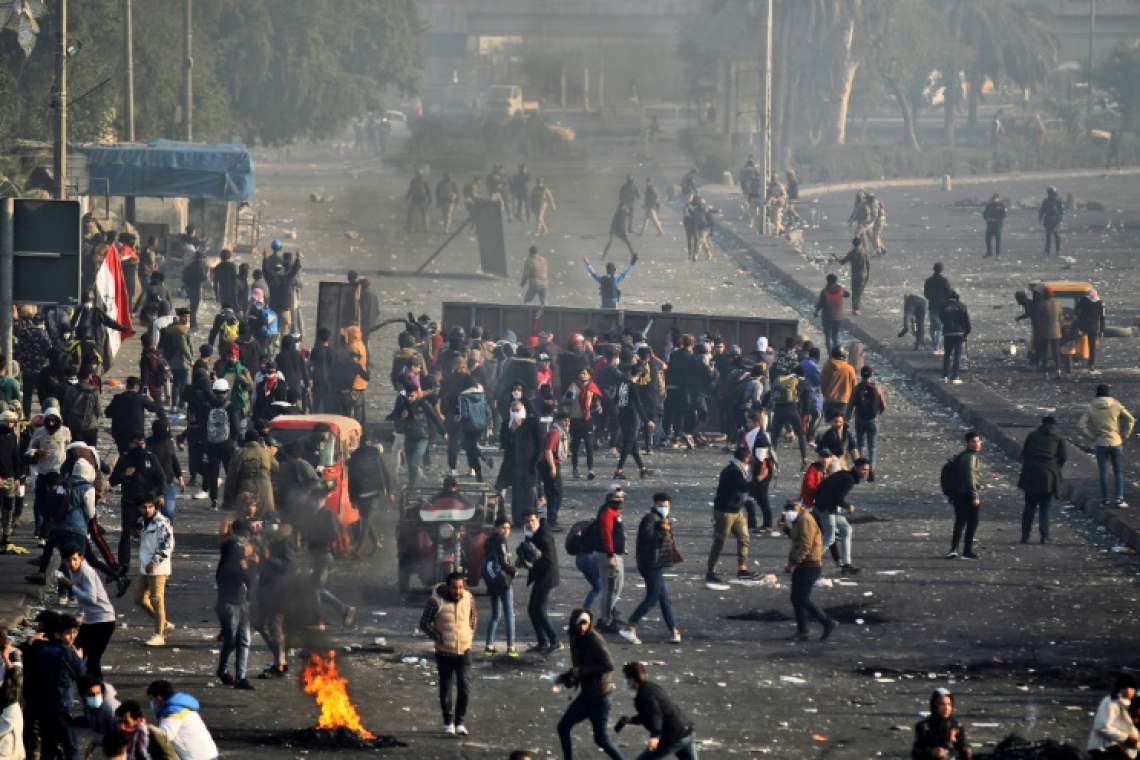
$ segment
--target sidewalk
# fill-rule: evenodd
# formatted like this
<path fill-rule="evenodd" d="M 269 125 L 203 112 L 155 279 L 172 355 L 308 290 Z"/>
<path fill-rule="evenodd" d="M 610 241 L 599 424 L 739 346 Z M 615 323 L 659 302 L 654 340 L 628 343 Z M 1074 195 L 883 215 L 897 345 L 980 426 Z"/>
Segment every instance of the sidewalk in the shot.
<path fill-rule="evenodd" d="M 946 385 L 941 382 L 941 358 L 927 351 L 914 352 L 897 344 L 898 323 L 894 315 L 853 317 L 848 313 L 842 327 L 873 351 L 887 359 L 900 371 L 919 383 L 941 403 L 958 414 L 984 436 L 985 443 L 995 445 L 1013 459 L 1018 459 L 1025 435 L 1040 424 L 1040 415 L 1021 410 L 1009 399 L 979 384 L 971 383 L 968 371 L 963 385 Z M 738 233 L 733 219 L 722 219 L 716 230 L 724 239 L 726 249 L 746 268 L 750 267 L 769 280 L 784 285 L 794 295 L 813 307 L 824 282 L 820 270 L 784 240 L 767 240 L 759 244 L 753 234 L 747 240 Z M 1069 458 L 1064 470 L 1063 496 L 1096 520 L 1121 541 L 1134 550 L 1140 551 L 1140 517 L 1133 511 L 1102 507 L 1097 466 L 1087 442 L 1069 439 Z M 1126 492 L 1126 498 L 1135 498 L 1136 494 Z"/>

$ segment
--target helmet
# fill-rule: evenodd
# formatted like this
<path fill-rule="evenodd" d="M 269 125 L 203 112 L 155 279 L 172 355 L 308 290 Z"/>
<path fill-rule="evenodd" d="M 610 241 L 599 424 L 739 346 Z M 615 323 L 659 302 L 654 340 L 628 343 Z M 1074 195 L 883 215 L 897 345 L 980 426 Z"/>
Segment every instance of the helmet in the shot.
<path fill-rule="evenodd" d="M 280 251 L 283 247 L 282 242 L 278 239 L 274 239 L 271 243 L 271 249 L 275 251 Z"/>
<path fill-rule="evenodd" d="M 230 386 L 227 380 L 223 378 L 219 378 L 214 382 L 212 387 L 214 391 L 225 392 L 230 390 Z"/>
<path fill-rule="evenodd" d="M 1057 189 L 1053 186 L 1051 186 L 1047 188 L 1047 193 L 1051 196 L 1057 194 Z"/>

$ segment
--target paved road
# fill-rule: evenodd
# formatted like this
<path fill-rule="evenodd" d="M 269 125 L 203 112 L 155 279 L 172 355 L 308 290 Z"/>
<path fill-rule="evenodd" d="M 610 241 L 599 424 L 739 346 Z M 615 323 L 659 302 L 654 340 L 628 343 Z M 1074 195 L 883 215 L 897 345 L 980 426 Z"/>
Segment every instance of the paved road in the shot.
<path fill-rule="evenodd" d="M 1127 623 L 1136 603 L 1137 563 L 1081 513 L 1060 509 L 1052 546 L 1018 545 L 1016 465 L 997 453 L 985 450 L 986 480 L 979 564 L 944 560 L 951 510 L 937 494 L 937 468 L 957 448 L 963 429 L 960 419 L 872 355 L 886 383 L 889 404 L 877 484 L 858 486 L 855 560 L 864 574 L 816 594 L 843 624 L 830 644 L 789 645 L 790 624 L 727 620 L 727 616 L 755 610 L 790 613 L 786 575 L 779 573 L 779 587 L 734 585 L 729 592 L 709 591 L 702 578 L 709 537 L 709 505 L 723 454 L 711 450 L 653 455 L 654 478 L 629 484 L 630 527 L 657 489 L 673 491 L 682 563 L 669 580 L 685 644 L 666 646 L 664 628 L 653 615 L 640 629 L 645 645 L 635 648 L 615 637 L 609 642 L 619 663 L 639 657 L 691 713 L 708 757 L 761 754 L 784 758 L 906 757 L 911 733 L 935 686 L 950 686 L 976 745 L 994 741 L 1011 732 L 1083 743 L 1094 707 L 1118 668 L 1133 657 Z M 367 727 L 412 743 L 402 754 L 418 758 L 504 758 L 513 747 L 527 746 L 558 755 L 554 727 L 567 695 L 553 693 L 543 676 L 564 666 L 562 657 L 477 661 L 468 741 L 440 737 L 433 670 L 400 662 L 407 655 L 430 657 L 427 641 L 415 632 L 423 597 L 396 594 L 394 561 L 388 554 L 359 563 L 340 563 L 333 574 L 332 589 L 362 609 L 357 630 L 298 639 L 297 645 L 336 649 Z M 113 681 L 124 696 L 139 697 L 147 680 L 164 675 L 196 695 L 228 758 L 301 757 L 302 752 L 279 747 L 280 734 L 313 724 L 316 708 L 292 680 L 259 683 L 257 693 L 231 692 L 215 684 L 212 570 L 217 517 L 197 504 L 182 512 L 171 597 L 172 619 L 180 625 L 164 651 L 142 649 L 143 616 L 126 604 L 118 605 L 124 624 L 108 654 Z M 399 209 L 390 206 L 403 194 L 404 179 L 391 172 L 356 176 L 313 155 L 305 168 L 271 165 L 260 182 L 269 211 L 284 229 L 294 226 L 314 268 L 376 270 L 394 258 L 397 271 L 423 259 L 441 237 L 403 236 Z M 669 210 L 667 237 L 636 240 L 644 256 L 624 290 L 632 300 L 696 309 L 790 314 L 793 307 L 721 252 L 712 264 L 687 264 L 677 214 Z M 577 262 L 583 254 L 599 253 L 613 195 L 625 172 L 645 169 L 593 162 L 538 168 L 549 177 L 560 207 L 544 245 L 556 249 L 556 303 L 591 305 L 597 293 Z M 437 311 L 444 298 L 518 299 L 515 283 L 439 278 L 424 282 L 386 276 L 377 280 L 386 312 Z M 555 618 L 560 621 L 587 591 L 568 558 L 562 557 L 563 586 L 554 594 Z M 785 538 L 755 538 L 751 557 L 755 569 L 778 572 L 789 545 Z M 593 513 L 607 480 L 569 483 L 568 505 L 574 517 Z M 781 474 L 773 499 L 776 504 L 798 491 L 798 474 L 791 465 Z M 474 257 L 471 244 L 441 260 L 441 269 L 457 269 Z M 512 224 L 507 237 L 516 264 L 530 239 Z M 635 757 L 644 736 L 633 726 L 620 737 L 626 756 Z M 630 695 L 618 693 L 614 714 L 630 712 Z M 268 656 L 258 642 L 250 667 L 263 668 Z M 897 298 L 872 293 L 874 307 L 887 309 Z M 335 198 L 330 204 L 310 203 L 313 189 Z M 387 334 L 376 348 L 383 358 L 395 337 Z M 588 752 L 588 729 L 577 731 L 578 746 Z M 533 640 L 526 619 L 519 622 L 520 639 Z M 349 241 L 343 229 L 359 231 L 362 240 Z M 382 410 L 389 401 L 379 392 L 373 402 Z M 12 573 L 19 560 L 0 558 Z M 965 252 L 950 271 L 962 271 Z M 641 591 L 631 577 L 629 597 Z"/>

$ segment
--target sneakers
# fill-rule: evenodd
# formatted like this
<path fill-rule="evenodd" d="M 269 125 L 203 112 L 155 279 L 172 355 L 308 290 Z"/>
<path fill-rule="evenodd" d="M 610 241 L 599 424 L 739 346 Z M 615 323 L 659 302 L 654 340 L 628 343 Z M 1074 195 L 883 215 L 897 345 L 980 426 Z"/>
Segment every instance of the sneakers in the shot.
<path fill-rule="evenodd" d="M 581 475 L 579 469 L 575 468 L 574 468 L 572 472 L 572 475 L 573 479 L 580 479 Z"/>
<path fill-rule="evenodd" d="M 529 647 L 525 650 L 527 653 L 544 654 L 549 646 L 542 643 L 537 643 Z"/>
<path fill-rule="evenodd" d="M 938 348 L 933 351 L 934 356 L 935 355 L 944 355 L 945 351 L 944 352 L 944 348 Z"/>
<path fill-rule="evenodd" d="M 26 581 L 31 584 L 37 584 L 42 585 L 46 583 L 46 576 L 42 573 L 37 572 L 31 575 L 25 576 Z"/>
<path fill-rule="evenodd" d="M 240 690 L 255 690 L 255 686 L 247 679 L 242 679 L 234 682 L 234 688 Z"/>
<path fill-rule="evenodd" d="M 831 635 L 839 626 L 839 622 L 832 618 L 825 627 L 823 633 L 821 634 L 820 641 L 827 641 Z"/>
<path fill-rule="evenodd" d="M 618 632 L 621 637 L 627 641 L 635 645 L 639 645 L 642 643 L 636 633 L 635 629 L 631 627 L 627 628 L 621 628 Z"/>
<path fill-rule="evenodd" d="M 950 382 L 948 377 L 945 376 L 941 378 L 941 382 L 944 384 L 948 384 Z"/>
<path fill-rule="evenodd" d="M 616 480 L 626 480 L 627 478 L 623 470 L 618 470 L 614 472 L 612 477 Z"/>
<path fill-rule="evenodd" d="M 164 631 L 167 633 L 174 631 L 176 627 L 173 623 L 169 621 L 165 623 Z"/>
<path fill-rule="evenodd" d="M 121 598 L 125 595 L 131 586 L 132 580 L 127 577 L 121 577 L 116 581 L 117 585 L 116 597 Z"/>
<path fill-rule="evenodd" d="M 485 646 L 483 653 L 484 657 L 493 657 L 497 654 L 497 650 L 492 646 Z"/>
<path fill-rule="evenodd" d="M 737 574 L 737 578 L 741 580 L 754 580 L 760 578 L 759 574 L 750 570 L 740 570 Z"/>
<path fill-rule="evenodd" d="M 1116 508 L 1121 509 L 1127 509 L 1129 506 L 1127 502 L 1122 498 L 1116 500 L 1115 504 Z"/>
<path fill-rule="evenodd" d="M 218 678 L 224 685 L 229 686 L 233 686 L 235 682 L 232 676 L 230 676 L 226 671 L 219 670 L 216 674 Z"/>
<path fill-rule="evenodd" d="M 593 470 L 588 470 L 587 475 L 587 480 L 591 481 L 594 480 L 596 476 Z"/>
<path fill-rule="evenodd" d="M 967 553 L 965 552 L 960 555 L 960 559 L 966 561 L 979 561 L 980 557 L 973 553 Z"/>
<path fill-rule="evenodd" d="M 517 649 L 512 647 L 508 649 L 506 653 L 509 658 L 518 658 L 520 655 Z"/>
<path fill-rule="evenodd" d="M 960 385 L 964 383 L 963 379 L 957 378 L 956 378 L 951 381 L 951 384 Z"/>
<path fill-rule="evenodd" d="M 200 490 L 199 492 L 195 493 L 192 497 L 193 500 L 204 500 L 209 498 L 208 492 L 204 490 Z"/>
<path fill-rule="evenodd" d="M 722 577 L 717 574 L 713 572 L 707 572 L 704 580 L 708 583 L 722 584 L 726 582 Z"/>
<path fill-rule="evenodd" d="M 565 647 L 561 642 L 556 642 L 544 648 L 543 653 L 547 655 L 552 654 L 556 652 L 562 651 Z"/>
<path fill-rule="evenodd" d="M 343 627 L 347 629 L 352 628 L 356 618 L 357 612 L 357 608 L 354 606 L 350 606 L 346 608 L 343 620 Z"/>
<path fill-rule="evenodd" d="M 943 556 L 946 559 L 957 559 L 959 555 L 956 550 L 952 550 Z"/>
<path fill-rule="evenodd" d="M 849 564 L 841 565 L 840 570 L 840 575 L 857 575 L 861 573 L 861 569 Z"/>
<path fill-rule="evenodd" d="M 653 473 L 653 470 L 648 468 L 641 468 L 639 472 L 640 479 L 645 479 Z"/>
<path fill-rule="evenodd" d="M 465 725 L 460 723 L 455 725 L 455 733 L 460 736 L 467 736 L 469 732 Z"/>
<path fill-rule="evenodd" d="M 679 630 L 674 630 L 671 637 L 667 641 L 667 643 L 674 644 L 678 644 L 682 643 L 682 638 L 681 634 Z"/>
<path fill-rule="evenodd" d="M 145 642 L 145 645 L 149 647 L 161 647 L 165 646 L 165 640 L 163 636 L 156 634 Z"/>
<path fill-rule="evenodd" d="M 443 731 L 445 735 L 449 735 L 453 736 L 456 735 L 456 725 L 453 723 L 448 723 L 444 725 Z"/>
<path fill-rule="evenodd" d="M 786 637 L 786 641 L 798 643 L 799 642 L 805 642 L 810 640 L 809 634 L 805 633 L 797 633 L 787 638 Z"/>

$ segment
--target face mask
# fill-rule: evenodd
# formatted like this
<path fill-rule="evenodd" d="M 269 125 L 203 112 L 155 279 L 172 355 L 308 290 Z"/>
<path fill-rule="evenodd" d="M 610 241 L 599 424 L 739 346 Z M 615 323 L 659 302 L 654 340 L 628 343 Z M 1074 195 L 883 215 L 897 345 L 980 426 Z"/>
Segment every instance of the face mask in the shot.
<path fill-rule="evenodd" d="M 520 391 L 512 391 L 511 394 L 512 399 L 519 400 L 522 398 L 522 392 Z"/>
<path fill-rule="evenodd" d="M 68 378 L 67 380 L 68 384 L 73 385 L 77 385 L 78 381 L 78 378 Z"/>
<path fill-rule="evenodd" d="M 94 695 L 92 696 L 87 696 L 85 699 L 87 706 L 92 709 L 99 709 L 103 705 L 104 699 L 102 695 Z"/>
<path fill-rule="evenodd" d="M 523 528 L 524 537 L 529 538 L 533 537 L 534 533 L 531 529 L 527 528 Z"/>
<path fill-rule="evenodd" d="M 655 506 L 655 509 L 663 518 L 667 518 L 670 512 L 670 507 L 666 506 Z"/>
<path fill-rule="evenodd" d="M 511 411 L 510 416 L 512 422 L 520 422 L 526 418 L 525 410 L 517 411 Z"/>
<path fill-rule="evenodd" d="M 797 520 L 799 516 L 799 512 L 795 510 L 789 510 L 785 511 L 783 515 L 785 520 L 788 524 L 793 524 Z"/>

